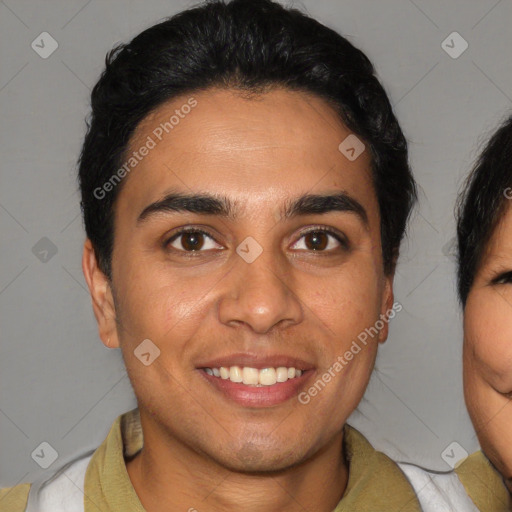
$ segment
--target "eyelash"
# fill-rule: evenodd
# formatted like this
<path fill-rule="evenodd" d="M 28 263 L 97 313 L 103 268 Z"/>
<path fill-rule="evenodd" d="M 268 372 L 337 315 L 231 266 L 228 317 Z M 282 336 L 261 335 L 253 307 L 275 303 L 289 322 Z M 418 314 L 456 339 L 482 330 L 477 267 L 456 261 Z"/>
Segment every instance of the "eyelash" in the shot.
<path fill-rule="evenodd" d="M 329 228 L 318 226 L 319 227 L 314 227 L 302 233 L 295 243 L 308 234 L 320 232 L 330 235 L 340 244 L 341 249 L 346 251 L 350 248 L 348 240 L 344 236 Z M 165 249 L 170 250 L 169 249 L 169 245 L 181 236 L 188 233 L 201 234 L 211 238 L 214 242 L 218 244 L 214 236 L 213 236 L 208 232 L 199 228 L 187 227 L 181 229 L 173 234 L 170 238 L 167 238 L 163 245 Z M 200 250 L 194 251 L 187 251 L 180 249 L 170 248 L 172 250 L 180 253 L 184 253 L 192 257 L 196 257 L 198 253 L 205 252 Z M 310 250 L 307 252 L 328 253 L 326 254 L 333 252 L 333 248 L 329 250 L 322 250 L 318 251 Z"/>

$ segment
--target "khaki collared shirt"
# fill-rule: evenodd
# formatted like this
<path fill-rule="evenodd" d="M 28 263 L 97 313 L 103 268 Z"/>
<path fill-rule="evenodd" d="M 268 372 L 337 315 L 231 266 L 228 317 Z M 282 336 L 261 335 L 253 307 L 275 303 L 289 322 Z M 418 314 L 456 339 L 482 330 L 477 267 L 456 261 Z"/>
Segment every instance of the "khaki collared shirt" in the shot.
<path fill-rule="evenodd" d="M 349 472 L 348 481 L 344 495 L 333 512 L 421 512 L 421 508 L 411 485 L 396 463 L 382 453 L 375 450 L 358 431 L 346 425 L 344 435 L 344 443 Z M 87 467 L 84 484 L 84 512 L 145 512 L 127 473 L 125 460 L 135 455 L 143 447 L 143 437 L 138 410 L 136 409 L 118 417 L 113 424 L 107 437 L 94 453 Z M 506 499 L 506 490 L 499 487 L 499 480 L 490 466 L 481 465 L 483 460 L 475 460 L 480 464 L 472 464 L 458 470 L 459 477 L 468 491 L 473 492 L 472 500 L 479 505 L 481 511 L 496 512 L 501 509 L 494 508 L 496 501 L 486 496 L 490 487 L 499 493 L 500 499 Z M 0 490 L 0 512 L 24 512 L 26 505 L 30 484 L 22 484 L 11 488 Z M 475 484 L 475 478 L 484 480 L 484 487 Z"/>
<path fill-rule="evenodd" d="M 508 512 L 512 511 L 512 499 L 501 477 L 481 451 L 478 451 L 466 458 L 455 470 L 466 491 L 480 511 Z"/>

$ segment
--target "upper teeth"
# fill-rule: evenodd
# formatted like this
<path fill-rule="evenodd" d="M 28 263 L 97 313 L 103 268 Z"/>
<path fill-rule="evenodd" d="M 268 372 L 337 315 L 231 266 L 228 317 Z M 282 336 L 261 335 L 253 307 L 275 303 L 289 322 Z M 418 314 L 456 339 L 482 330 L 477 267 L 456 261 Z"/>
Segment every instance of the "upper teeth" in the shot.
<path fill-rule="evenodd" d="M 255 368 L 250 367 L 230 366 L 232 367 L 208 368 L 204 370 L 210 375 L 233 381 L 231 382 L 242 383 L 248 385 L 273 385 L 277 382 L 284 382 L 291 378 L 300 377 L 303 371 L 292 367 L 280 367 L 276 368 L 270 367 L 259 370 Z"/>

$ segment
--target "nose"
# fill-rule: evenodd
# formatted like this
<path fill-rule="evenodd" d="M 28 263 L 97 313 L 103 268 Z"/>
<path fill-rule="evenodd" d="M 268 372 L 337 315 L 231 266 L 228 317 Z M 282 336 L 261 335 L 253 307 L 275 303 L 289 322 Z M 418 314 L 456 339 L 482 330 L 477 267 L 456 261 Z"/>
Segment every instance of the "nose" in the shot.
<path fill-rule="evenodd" d="M 246 325 L 256 333 L 263 334 L 267 333 L 279 324 L 283 327 L 300 323 L 303 318 L 303 308 L 301 302 L 294 289 L 292 274 L 283 258 L 264 250 L 255 261 L 248 263 L 238 256 L 235 266 L 228 275 L 225 282 L 226 287 L 225 292 L 219 300 L 218 309 L 220 322 L 228 326 Z"/>

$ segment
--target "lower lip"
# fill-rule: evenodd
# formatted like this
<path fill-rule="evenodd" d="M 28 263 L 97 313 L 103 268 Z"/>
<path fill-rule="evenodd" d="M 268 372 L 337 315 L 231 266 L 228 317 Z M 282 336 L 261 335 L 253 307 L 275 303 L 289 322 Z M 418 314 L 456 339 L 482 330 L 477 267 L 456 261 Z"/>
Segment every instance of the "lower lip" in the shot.
<path fill-rule="evenodd" d="M 257 387 L 233 382 L 229 379 L 224 379 L 208 374 L 204 370 L 199 369 L 200 374 L 217 390 L 221 392 L 224 396 L 245 407 L 268 407 L 278 405 L 298 395 L 301 387 L 304 387 L 306 383 L 314 372 L 314 370 L 307 370 L 299 377 L 295 377 L 284 382 L 266 386 Z"/>

